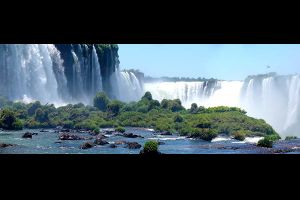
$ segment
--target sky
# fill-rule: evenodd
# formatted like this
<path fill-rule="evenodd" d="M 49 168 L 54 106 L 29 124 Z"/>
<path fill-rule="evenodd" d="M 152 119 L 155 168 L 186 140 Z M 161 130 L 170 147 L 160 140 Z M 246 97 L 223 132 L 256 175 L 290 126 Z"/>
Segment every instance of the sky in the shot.
<path fill-rule="evenodd" d="M 215 78 L 223 80 L 243 80 L 249 75 L 261 74 L 271 72 L 275 72 L 281 75 L 300 73 L 300 44 L 119 44 L 120 69 L 138 69 L 149 76 L 156 77 L 166 76 L 173 77 L 187 77 L 196 78 L 200 77 L 209 78 Z"/>

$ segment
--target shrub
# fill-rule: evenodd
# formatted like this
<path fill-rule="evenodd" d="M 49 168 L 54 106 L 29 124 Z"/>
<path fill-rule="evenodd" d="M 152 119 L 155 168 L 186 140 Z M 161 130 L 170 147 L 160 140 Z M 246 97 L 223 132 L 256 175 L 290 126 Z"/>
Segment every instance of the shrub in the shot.
<path fill-rule="evenodd" d="M 258 141 L 257 146 L 262 147 L 272 148 L 273 145 L 273 141 L 266 137 Z"/>
<path fill-rule="evenodd" d="M 181 115 L 177 114 L 176 116 L 175 114 L 174 121 L 175 122 L 180 122 L 178 123 L 183 122 L 183 117 Z"/>
<path fill-rule="evenodd" d="M 210 141 L 216 137 L 218 136 L 216 135 L 218 135 L 216 130 L 212 129 L 206 129 L 202 128 L 204 129 L 193 129 L 194 132 L 191 135 L 191 137 L 195 137 L 199 138 L 203 140 Z"/>
<path fill-rule="evenodd" d="M 21 121 L 19 121 L 16 117 L 14 112 L 10 110 L 6 109 L 5 109 L 1 111 L 0 112 L 0 128 L 6 129 L 9 130 L 18 130 L 22 129 L 23 125 L 22 125 Z"/>
<path fill-rule="evenodd" d="M 144 145 L 142 152 L 144 154 L 155 154 L 159 153 L 158 150 L 158 142 L 154 141 L 147 141 Z"/>
<path fill-rule="evenodd" d="M 293 140 L 298 138 L 295 136 L 286 136 L 285 140 Z"/>
<path fill-rule="evenodd" d="M 125 131 L 125 128 L 120 126 L 119 125 L 116 129 L 115 127 L 115 131 L 122 133 L 126 132 Z"/>
<path fill-rule="evenodd" d="M 110 102 L 107 106 L 107 112 L 111 113 L 114 117 L 115 116 L 118 115 L 123 105 L 123 103 L 122 102 L 117 100 L 114 100 Z"/>
<path fill-rule="evenodd" d="M 238 131 L 233 134 L 234 139 L 241 141 L 245 140 L 245 134 L 244 134 L 240 131 Z"/>
<path fill-rule="evenodd" d="M 104 92 L 100 92 L 99 94 L 98 92 L 94 98 L 94 107 L 95 107 L 102 111 L 106 111 L 107 107 L 107 104 L 108 106 L 110 100 L 109 99 L 105 93 Z"/>

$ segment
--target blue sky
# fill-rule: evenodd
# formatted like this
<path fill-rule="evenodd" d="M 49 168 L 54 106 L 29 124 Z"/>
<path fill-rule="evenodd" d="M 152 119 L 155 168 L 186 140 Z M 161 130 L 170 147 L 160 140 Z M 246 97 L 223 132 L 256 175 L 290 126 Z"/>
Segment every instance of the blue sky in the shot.
<path fill-rule="evenodd" d="M 119 44 L 120 69 L 138 69 L 148 75 L 155 77 L 167 76 L 186 77 L 195 77 L 215 78 L 227 80 L 242 80 L 250 75 L 272 72 L 276 72 L 283 75 L 288 74 L 300 73 L 300 45 L 292 44 L 222 44 Z M 267 66 L 271 66 L 268 70 Z"/>

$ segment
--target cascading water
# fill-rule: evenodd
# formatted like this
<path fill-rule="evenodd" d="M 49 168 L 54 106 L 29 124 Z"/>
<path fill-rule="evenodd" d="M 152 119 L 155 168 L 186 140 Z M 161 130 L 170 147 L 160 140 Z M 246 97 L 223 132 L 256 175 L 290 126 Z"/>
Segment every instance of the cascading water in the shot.
<path fill-rule="evenodd" d="M 56 80 L 55 74 L 53 71 L 53 64 L 50 51 L 53 50 L 53 46 L 49 46 L 45 44 L 39 44 L 21 45 L 15 44 L 17 45 L 1 45 L 0 52 L 0 94 L 4 95 L 11 99 L 22 99 L 25 97 L 39 100 L 45 103 L 50 102 L 54 102 L 58 103 L 61 102 L 58 93 L 58 84 Z"/>
<path fill-rule="evenodd" d="M 127 71 L 121 71 L 117 70 L 112 76 L 112 83 L 111 83 L 113 87 L 112 90 L 113 90 L 113 94 L 115 94 L 114 98 L 127 102 L 139 100 L 143 93 L 143 87 L 141 82 L 136 76 L 133 72 Z"/>

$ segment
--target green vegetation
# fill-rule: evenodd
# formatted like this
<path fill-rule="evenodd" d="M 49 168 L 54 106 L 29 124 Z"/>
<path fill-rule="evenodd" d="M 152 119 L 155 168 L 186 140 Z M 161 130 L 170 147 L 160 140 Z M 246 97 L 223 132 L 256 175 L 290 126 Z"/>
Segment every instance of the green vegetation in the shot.
<path fill-rule="evenodd" d="M 287 136 L 286 135 L 285 140 L 293 140 L 298 138 L 295 136 Z"/>
<path fill-rule="evenodd" d="M 244 139 L 244 137 L 255 136 L 269 137 L 270 140 L 276 140 L 280 138 L 271 126 L 261 119 L 257 119 L 247 116 L 245 111 L 239 108 L 222 106 L 210 108 L 205 108 L 196 104 L 192 104 L 191 108 L 186 110 L 182 105 L 179 99 L 171 100 L 164 99 L 160 102 L 153 99 L 150 92 L 146 92 L 144 96 L 137 102 L 124 103 L 116 100 L 111 100 L 102 92 L 96 95 L 94 99 L 94 106 L 86 106 L 80 103 L 72 105 L 71 104 L 57 108 L 51 104 L 43 105 L 39 102 L 27 104 L 19 102 L 11 102 L 4 98 L 0 98 L 0 109 L 9 110 L 12 120 L 1 119 L 1 127 L 8 129 L 18 128 L 22 125 L 26 128 L 53 128 L 57 126 L 63 126 L 64 128 L 85 129 L 94 131 L 100 128 L 117 127 L 139 127 L 152 128 L 158 131 L 164 131 L 185 136 L 203 139 L 208 141 L 220 134 L 225 134 L 240 140 Z M 9 111 L 1 111 L 6 113 Z"/>
<path fill-rule="evenodd" d="M 94 106 L 100 110 L 102 111 L 106 111 L 107 107 L 109 103 L 109 99 L 104 92 L 99 92 L 101 93 L 97 93 L 94 99 Z"/>
<path fill-rule="evenodd" d="M 147 141 L 144 145 L 142 152 L 144 154 L 157 154 L 158 152 L 158 142 L 154 141 Z"/>
<path fill-rule="evenodd" d="M 241 141 L 245 140 L 245 137 L 246 133 L 242 131 L 238 131 L 233 134 L 234 139 Z"/>
<path fill-rule="evenodd" d="M 21 130 L 23 126 L 21 121 L 16 118 L 16 116 L 14 112 L 8 109 L 5 109 L 0 111 L 0 128 L 2 128 L 8 130 Z"/>
<path fill-rule="evenodd" d="M 115 131 L 122 133 L 126 132 L 125 131 L 125 128 L 120 126 L 119 125 L 116 129 L 115 127 Z"/>
<path fill-rule="evenodd" d="M 266 137 L 262 139 L 258 141 L 258 142 L 257 146 L 261 147 L 272 148 L 273 144 L 273 140 L 272 140 L 269 138 Z"/>

